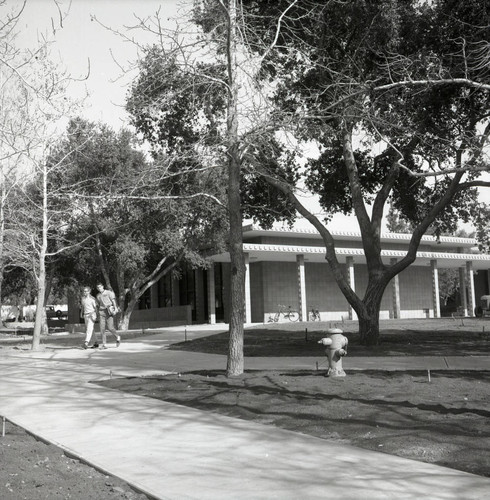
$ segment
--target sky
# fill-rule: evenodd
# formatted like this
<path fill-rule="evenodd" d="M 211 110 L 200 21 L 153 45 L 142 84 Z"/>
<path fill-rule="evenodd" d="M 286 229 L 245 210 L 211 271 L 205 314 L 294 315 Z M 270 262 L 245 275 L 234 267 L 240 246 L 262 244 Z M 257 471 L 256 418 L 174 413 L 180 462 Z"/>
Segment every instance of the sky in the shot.
<path fill-rule="evenodd" d="M 127 30 L 127 27 L 138 25 L 138 19 L 152 17 L 160 8 L 160 15 L 165 27 L 171 29 L 175 27 L 175 19 L 185 11 L 188 0 L 58 0 L 61 12 L 67 12 L 62 28 L 57 31 L 52 48 L 52 53 L 75 79 L 83 79 L 91 68 L 87 80 L 82 82 L 73 82 L 70 86 L 70 91 L 75 98 L 85 94 L 85 88 L 90 94 L 84 105 L 83 116 L 87 119 L 106 123 L 116 130 L 127 124 L 127 115 L 124 109 L 125 96 L 129 85 L 136 75 L 134 62 L 137 56 L 137 49 L 135 45 L 114 34 L 111 30 L 124 33 L 141 43 L 152 43 L 157 39 L 139 30 Z M 21 46 L 26 48 L 35 46 L 39 35 L 46 33 L 51 36 L 53 22 L 59 25 L 59 13 L 55 0 L 27 0 L 19 25 Z M 353 218 L 337 214 L 329 227 L 334 230 L 343 231 L 357 231 L 357 224 Z M 321 209 L 315 199 L 308 197 L 304 201 L 316 213 Z M 21 8 L 24 0 L 7 0 L 7 6 L 17 9 Z M 121 67 L 134 69 L 125 74 Z M 301 227 L 311 228 L 310 224 L 305 222 Z M 100 23 L 110 28 L 106 30 Z M 92 20 L 94 15 L 99 22 Z"/>
<path fill-rule="evenodd" d="M 175 26 L 173 19 L 178 15 L 181 2 L 173 0 L 57 0 L 61 11 L 67 13 L 62 26 L 56 34 L 52 48 L 53 58 L 59 59 L 61 67 L 65 67 L 74 79 L 84 79 L 88 73 L 88 78 L 82 82 L 71 82 L 70 91 L 75 98 L 84 95 L 86 88 L 90 95 L 86 102 L 83 114 L 86 118 L 96 121 L 103 121 L 118 130 L 128 118 L 123 108 L 128 85 L 137 74 L 134 70 L 137 51 L 135 44 L 126 41 L 92 19 L 94 15 L 99 22 L 115 31 L 124 33 L 141 43 L 152 43 L 156 37 L 146 35 L 140 30 L 127 30 L 126 27 L 138 25 L 138 18 L 152 17 L 160 8 L 160 16 L 168 28 Z M 39 34 L 46 33 L 52 37 L 52 21 L 59 26 L 59 13 L 55 0 L 27 0 L 18 26 L 21 32 L 19 40 L 22 47 L 34 47 Z M 23 5 L 23 0 L 7 0 L 7 6 L 18 9 Z M 125 73 L 121 67 L 134 69 L 129 73 Z"/>
<path fill-rule="evenodd" d="M 153 17 L 158 9 L 165 28 L 175 28 L 175 19 L 183 13 L 190 0 L 56 0 L 26 0 L 26 5 L 18 26 L 21 31 L 19 42 L 26 47 L 34 46 L 39 35 L 45 33 L 50 36 L 52 23 L 59 24 L 58 2 L 61 12 L 67 12 L 62 28 L 57 31 L 53 48 L 53 55 L 59 59 L 61 67 L 66 68 L 73 78 L 84 79 L 89 71 L 89 77 L 84 81 L 72 83 L 70 91 L 74 97 L 82 96 L 86 90 L 89 94 L 82 113 L 88 120 L 105 122 L 116 130 L 128 123 L 124 107 L 125 97 L 130 83 L 137 75 L 134 62 L 137 56 L 136 44 L 124 40 L 111 31 L 118 31 L 132 37 L 140 43 L 151 43 L 157 41 L 155 34 L 151 36 L 139 30 L 127 30 L 138 24 L 138 19 Z M 351 217 L 336 215 L 328 228 L 339 231 L 358 231 L 357 222 Z M 6 0 L 7 6 L 17 10 L 23 5 L 23 0 Z M 313 198 L 306 202 L 315 213 L 321 210 Z M 482 191 L 482 201 L 490 202 L 490 188 Z M 128 72 L 124 72 L 121 66 L 127 69 L 133 69 Z M 100 23 L 110 28 L 106 30 Z M 94 15 L 99 22 L 93 20 Z"/>

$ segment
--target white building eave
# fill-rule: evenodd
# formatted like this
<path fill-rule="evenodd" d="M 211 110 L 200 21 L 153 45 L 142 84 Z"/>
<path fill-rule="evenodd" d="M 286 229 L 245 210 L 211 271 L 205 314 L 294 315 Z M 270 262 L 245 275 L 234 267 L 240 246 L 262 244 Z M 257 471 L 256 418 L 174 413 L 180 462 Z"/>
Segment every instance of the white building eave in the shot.
<path fill-rule="evenodd" d="M 265 230 L 253 224 L 248 224 L 243 227 L 243 234 L 245 238 L 260 236 L 276 236 L 284 238 L 298 238 L 321 239 L 320 235 L 315 229 L 297 228 L 292 228 L 276 226 L 269 230 Z M 429 235 L 423 235 L 421 243 L 428 244 L 434 244 L 443 247 L 452 247 L 471 248 L 476 245 L 476 240 L 472 238 L 463 238 L 448 236 L 441 236 L 438 240 L 435 236 Z M 381 235 L 381 242 L 385 243 L 392 242 L 404 242 L 408 244 L 412 236 L 411 234 L 397 233 L 386 233 Z M 345 241 L 361 241 L 361 233 L 352 231 L 330 231 L 333 237 Z"/>
<path fill-rule="evenodd" d="M 244 252 L 248 253 L 251 262 L 272 261 L 295 262 L 297 255 L 304 255 L 306 262 L 314 262 L 321 263 L 325 262 L 325 249 L 322 247 L 258 244 L 244 243 L 243 248 Z M 434 252 L 421 251 L 417 253 L 417 258 L 413 265 L 420 266 L 430 266 L 431 260 L 437 260 L 439 268 L 452 268 L 463 267 L 467 261 L 472 261 L 474 270 L 486 270 L 490 268 L 490 255 L 482 254 Z M 363 249 L 358 248 L 336 248 L 336 254 L 339 262 L 345 263 L 347 257 L 353 257 L 355 263 L 364 264 L 365 260 Z M 396 250 L 382 250 L 381 255 L 384 263 L 389 264 L 390 260 L 395 258 L 399 260 L 406 256 L 406 251 Z M 229 253 L 211 256 L 210 261 L 219 262 L 229 262 Z"/>

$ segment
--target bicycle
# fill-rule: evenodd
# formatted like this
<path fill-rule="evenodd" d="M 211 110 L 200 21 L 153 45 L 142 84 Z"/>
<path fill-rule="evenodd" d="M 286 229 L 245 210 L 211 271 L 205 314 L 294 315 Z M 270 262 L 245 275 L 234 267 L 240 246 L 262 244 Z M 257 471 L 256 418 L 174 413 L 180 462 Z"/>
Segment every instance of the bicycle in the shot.
<path fill-rule="evenodd" d="M 312 321 L 321 321 L 321 319 L 319 310 L 312 307 L 311 311 L 309 313 L 309 320 Z"/>
<path fill-rule="evenodd" d="M 295 322 L 299 320 L 299 314 L 296 310 L 295 312 L 289 305 L 287 310 L 285 310 L 285 306 L 279 305 L 279 309 L 275 314 L 274 316 L 269 316 L 268 322 L 278 322 L 282 314 L 284 318 L 289 320 L 290 321 Z"/>

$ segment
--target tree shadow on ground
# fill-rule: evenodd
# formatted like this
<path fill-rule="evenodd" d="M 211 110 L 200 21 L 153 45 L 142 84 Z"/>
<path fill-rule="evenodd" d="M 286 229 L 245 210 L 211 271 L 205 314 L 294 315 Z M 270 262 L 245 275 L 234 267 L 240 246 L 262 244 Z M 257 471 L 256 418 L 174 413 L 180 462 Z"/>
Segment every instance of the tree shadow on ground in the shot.
<path fill-rule="evenodd" d="M 486 401 L 490 383 L 490 374 L 486 372 L 433 372 L 431 384 L 427 382 L 427 373 L 422 371 L 392 372 L 371 370 L 360 371 L 341 379 L 326 379 L 324 372 L 277 370 L 264 371 L 250 370 L 239 377 L 227 378 L 222 370 L 197 370 L 168 376 L 106 381 L 103 385 L 134 393 L 188 406 L 209 412 L 213 412 L 354 445 L 360 447 L 445 465 L 483 475 L 490 475 L 490 436 L 487 425 L 490 415 Z"/>

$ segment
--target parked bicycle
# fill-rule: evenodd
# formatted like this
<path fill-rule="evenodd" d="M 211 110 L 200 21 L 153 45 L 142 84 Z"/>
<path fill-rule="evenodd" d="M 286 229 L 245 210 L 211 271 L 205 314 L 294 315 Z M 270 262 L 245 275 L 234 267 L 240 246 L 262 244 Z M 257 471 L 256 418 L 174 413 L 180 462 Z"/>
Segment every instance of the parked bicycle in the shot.
<path fill-rule="evenodd" d="M 312 307 L 312 308 L 309 312 L 309 321 L 321 321 L 320 313 L 319 310 L 314 307 Z"/>
<path fill-rule="evenodd" d="M 278 322 L 281 316 L 281 315 L 286 319 L 290 321 L 295 322 L 299 320 L 299 313 L 291 308 L 289 305 L 287 309 L 286 310 L 286 306 L 280 305 L 278 307 L 279 309 L 275 314 L 274 316 L 270 315 L 268 321 L 269 322 Z"/>

